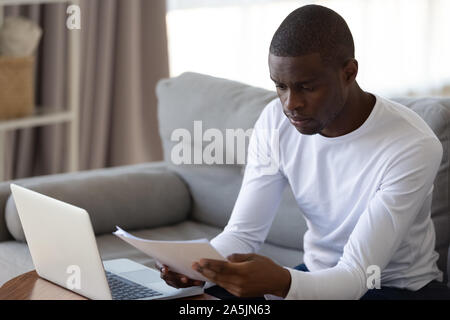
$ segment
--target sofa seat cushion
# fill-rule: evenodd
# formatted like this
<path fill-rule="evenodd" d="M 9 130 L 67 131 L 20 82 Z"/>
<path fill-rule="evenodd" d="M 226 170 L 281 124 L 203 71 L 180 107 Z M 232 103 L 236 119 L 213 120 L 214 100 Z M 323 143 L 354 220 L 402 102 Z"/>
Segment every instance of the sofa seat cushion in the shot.
<path fill-rule="evenodd" d="M 16 241 L 6 241 L 4 242 L 0 242 L 0 287 L 9 280 L 19 275 L 32 270 L 35 269 L 29 251 L 28 247 L 25 243 Z"/>

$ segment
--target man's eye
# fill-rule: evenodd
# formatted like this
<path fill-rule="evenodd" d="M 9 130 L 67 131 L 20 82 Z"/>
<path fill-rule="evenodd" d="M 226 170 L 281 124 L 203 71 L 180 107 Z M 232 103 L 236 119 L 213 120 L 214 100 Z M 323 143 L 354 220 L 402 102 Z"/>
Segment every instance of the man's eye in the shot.
<path fill-rule="evenodd" d="M 307 91 L 312 92 L 314 90 L 313 87 L 310 87 L 302 86 L 302 89 Z"/>
<path fill-rule="evenodd" d="M 276 89 L 277 88 L 280 90 L 284 90 L 287 88 L 283 85 L 276 85 Z"/>

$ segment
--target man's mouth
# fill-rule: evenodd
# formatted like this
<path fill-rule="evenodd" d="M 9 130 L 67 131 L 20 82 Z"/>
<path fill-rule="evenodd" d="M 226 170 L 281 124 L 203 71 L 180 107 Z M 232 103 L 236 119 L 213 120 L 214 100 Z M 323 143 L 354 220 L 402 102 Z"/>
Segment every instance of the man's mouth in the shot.
<path fill-rule="evenodd" d="M 312 120 L 311 118 L 297 118 L 289 117 L 291 123 L 295 126 L 301 126 Z"/>

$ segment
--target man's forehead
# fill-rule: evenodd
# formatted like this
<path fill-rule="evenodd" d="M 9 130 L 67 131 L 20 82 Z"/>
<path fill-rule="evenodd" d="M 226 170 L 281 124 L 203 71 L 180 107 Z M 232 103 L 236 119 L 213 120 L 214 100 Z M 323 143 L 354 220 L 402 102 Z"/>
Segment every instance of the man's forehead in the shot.
<path fill-rule="evenodd" d="M 295 57 L 282 57 L 269 54 L 269 66 L 271 79 L 277 82 L 281 82 L 285 79 L 291 81 L 295 79 L 297 81 L 306 81 L 307 79 L 321 77 L 324 73 L 325 69 L 319 54 L 311 54 Z"/>

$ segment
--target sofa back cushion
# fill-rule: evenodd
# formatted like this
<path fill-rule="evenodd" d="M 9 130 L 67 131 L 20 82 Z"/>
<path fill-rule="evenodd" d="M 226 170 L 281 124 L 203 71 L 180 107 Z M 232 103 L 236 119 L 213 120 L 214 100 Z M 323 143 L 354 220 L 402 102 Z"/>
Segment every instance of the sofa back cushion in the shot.
<path fill-rule="evenodd" d="M 259 115 L 269 101 L 276 97 L 276 93 L 233 81 L 194 73 L 184 73 L 178 77 L 162 80 L 157 84 L 158 107 L 160 130 L 164 151 L 165 160 L 171 163 L 171 153 L 178 142 L 171 141 L 171 135 L 177 128 L 185 128 L 194 137 L 194 120 L 202 120 L 203 132 L 208 128 L 217 128 L 225 135 L 225 129 L 252 128 Z M 183 178 L 189 187 L 193 198 L 192 218 L 199 221 L 219 227 L 225 227 L 231 213 L 241 185 L 243 165 L 224 164 L 220 165 L 192 164 L 190 165 L 173 165 L 173 169 Z M 393 98 L 392 100 L 402 103 L 416 112 L 425 120 L 440 140 L 444 149 L 444 156 L 435 182 L 431 215 L 436 229 L 436 248 L 440 255 L 439 266 L 441 270 L 446 270 L 449 241 L 450 219 L 449 196 L 449 161 L 450 99 L 438 98 Z M 306 224 L 289 188 L 287 188 L 278 212 L 268 236 L 267 242 L 301 250 L 303 246 L 303 235 L 306 230 Z M 230 152 L 224 143 L 223 155 Z M 207 143 L 203 143 L 200 147 L 204 149 Z M 191 148 L 195 148 L 191 140 Z"/>
<path fill-rule="evenodd" d="M 439 139 L 443 148 L 443 155 L 440 167 L 434 183 L 431 216 L 434 223 L 436 234 L 436 243 L 435 247 L 440 256 L 438 264 L 441 270 L 445 271 L 450 267 L 447 263 L 447 255 L 449 254 L 450 232 L 450 189 L 449 185 L 450 167 L 450 98 L 437 98 L 425 97 L 423 98 L 393 98 L 392 100 L 396 101 L 410 108 L 420 115 L 434 132 Z"/>
<path fill-rule="evenodd" d="M 226 129 L 251 129 L 266 105 L 276 97 L 276 93 L 237 82 L 189 72 L 183 74 L 178 77 L 159 81 L 156 89 L 158 100 L 158 111 L 160 131 L 164 153 L 164 160 L 172 164 L 171 169 L 175 171 L 184 179 L 190 190 L 193 201 L 191 219 L 222 228 L 226 225 L 232 210 L 242 183 L 244 164 L 239 164 L 237 156 L 236 148 L 231 148 L 229 142 L 223 140 L 223 164 L 194 164 L 194 139 L 195 132 L 194 121 L 201 121 L 203 134 L 210 128 L 218 129 L 226 140 Z M 303 235 L 306 230 L 306 224 L 291 192 L 288 187 L 278 214 L 268 235 L 267 242 L 291 248 L 302 250 L 303 246 Z M 185 128 L 189 132 L 192 139 L 189 145 L 193 151 L 191 155 L 191 164 L 175 165 L 172 160 L 172 152 L 181 141 L 172 141 L 172 134 L 181 128 Z M 202 151 L 212 142 L 204 141 L 199 147 Z M 227 164 L 227 157 L 231 159 L 232 164 Z"/>

